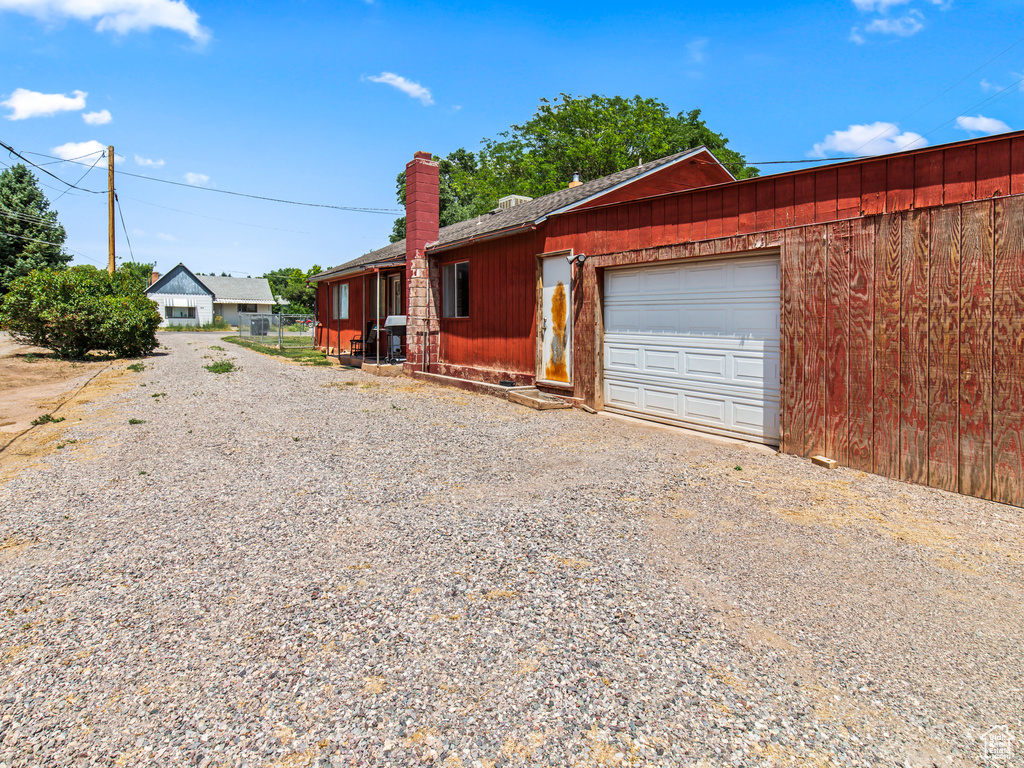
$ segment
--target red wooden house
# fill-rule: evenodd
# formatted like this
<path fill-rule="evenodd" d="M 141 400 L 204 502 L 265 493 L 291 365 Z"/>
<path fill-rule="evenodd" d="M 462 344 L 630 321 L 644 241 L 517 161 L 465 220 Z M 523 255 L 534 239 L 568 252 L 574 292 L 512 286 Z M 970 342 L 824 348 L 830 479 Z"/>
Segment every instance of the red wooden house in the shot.
<path fill-rule="evenodd" d="M 409 374 L 531 384 L 593 407 L 778 445 L 785 452 L 806 456 L 824 454 L 857 469 L 1024 506 L 1024 134 L 1016 133 L 736 182 L 704 150 L 677 156 L 437 230 L 437 167 L 421 152 L 407 168 L 407 242 L 369 255 L 363 273 L 329 271 L 320 286 L 321 323 L 334 276 L 348 274 L 367 279 L 380 262 L 398 266 L 404 249 L 409 337 Z M 338 344 L 328 331 L 322 346 Z"/>

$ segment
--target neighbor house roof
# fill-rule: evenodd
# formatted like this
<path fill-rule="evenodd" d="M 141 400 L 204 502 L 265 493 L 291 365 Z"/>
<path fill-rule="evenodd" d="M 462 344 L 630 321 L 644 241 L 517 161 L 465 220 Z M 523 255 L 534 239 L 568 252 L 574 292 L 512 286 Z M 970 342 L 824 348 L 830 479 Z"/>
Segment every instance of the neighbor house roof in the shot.
<path fill-rule="evenodd" d="M 493 210 L 472 219 L 459 222 L 440 229 L 438 241 L 427 246 L 428 251 L 446 250 L 483 237 L 491 238 L 509 234 L 521 229 L 538 225 L 552 215 L 569 211 L 651 174 L 704 153 L 732 180 L 731 175 L 704 146 L 700 146 L 658 159 L 571 187 L 567 187 L 510 208 Z M 332 277 L 380 266 L 402 263 L 405 257 L 405 239 L 310 277 L 310 282 L 317 282 Z"/>
<path fill-rule="evenodd" d="M 198 275 L 197 279 L 213 292 L 215 303 L 240 303 L 275 304 L 274 298 L 268 280 L 264 278 L 241 278 Z"/>

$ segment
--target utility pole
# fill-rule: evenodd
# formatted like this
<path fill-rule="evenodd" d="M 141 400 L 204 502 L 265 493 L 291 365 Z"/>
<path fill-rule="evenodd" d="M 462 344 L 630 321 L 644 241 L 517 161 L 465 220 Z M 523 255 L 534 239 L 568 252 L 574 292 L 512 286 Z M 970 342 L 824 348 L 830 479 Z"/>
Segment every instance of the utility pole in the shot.
<path fill-rule="evenodd" d="M 113 146 L 108 146 L 107 150 L 108 158 L 108 273 L 113 274 L 115 270 L 115 201 L 114 178 L 114 150 Z"/>

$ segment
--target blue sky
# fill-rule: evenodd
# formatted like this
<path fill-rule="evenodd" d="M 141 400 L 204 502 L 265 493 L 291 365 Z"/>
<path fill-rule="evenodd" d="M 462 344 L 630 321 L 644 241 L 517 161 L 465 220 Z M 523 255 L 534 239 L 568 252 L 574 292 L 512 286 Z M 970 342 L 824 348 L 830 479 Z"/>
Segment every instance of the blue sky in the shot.
<path fill-rule="evenodd" d="M 0 0 L 0 140 L 41 164 L 53 161 L 40 155 L 77 157 L 111 143 L 119 156 L 117 190 L 135 259 L 156 262 L 162 272 L 182 261 L 195 271 L 255 275 L 281 267 L 333 266 L 386 244 L 394 216 L 287 205 L 222 194 L 219 190 L 346 207 L 396 209 L 394 178 L 418 149 L 444 155 L 529 119 L 541 98 L 566 93 L 654 97 L 677 111 L 700 108 L 708 124 L 751 161 L 795 160 L 883 152 L 1024 128 L 1024 0 L 978 3 L 923 0 L 849 0 L 842 2 L 691 4 L 668 2 L 529 4 L 485 1 L 408 4 L 390 0 L 251 2 L 191 0 Z M 66 228 L 76 263 L 106 264 L 106 196 L 66 190 L 67 186 L 37 173 Z M 45 168 L 74 183 L 88 167 L 58 162 Z M 80 184 L 90 190 L 106 190 L 104 160 Z M 178 186 L 120 175 L 121 171 L 177 182 Z M 118 224 L 118 258 L 130 253 Z M 0 150 L 0 168 L 17 161 Z M 797 166 L 765 165 L 763 174 Z"/>

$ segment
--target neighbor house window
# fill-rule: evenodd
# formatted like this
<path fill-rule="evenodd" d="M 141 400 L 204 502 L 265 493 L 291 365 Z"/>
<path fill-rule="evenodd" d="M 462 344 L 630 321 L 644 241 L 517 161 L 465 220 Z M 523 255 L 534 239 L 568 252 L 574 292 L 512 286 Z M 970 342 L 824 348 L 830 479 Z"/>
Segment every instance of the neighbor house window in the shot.
<path fill-rule="evenodd" d="M 169 319 L 194 319 L 196 316 L 196 307 L 183 307 L 165 306 L 165 317 Z"/>
<path fill-rule="evenodd" d="M 332 286 L 332 310 L 331 319 L 349 319 L 349 283 L 340 283 Z"/>
<path fill-rule="evenodd" d="M 237 313 L 257 313 L 257 304 L 246 304 L 239 303 L 237 306 Z"/>
<path fill-rule="evenodd" d="M 469 316 L 469 286 L 468 261 L 442 265 L 442 280 L 443 316 L 451 318 L 465 318 Z"/>

